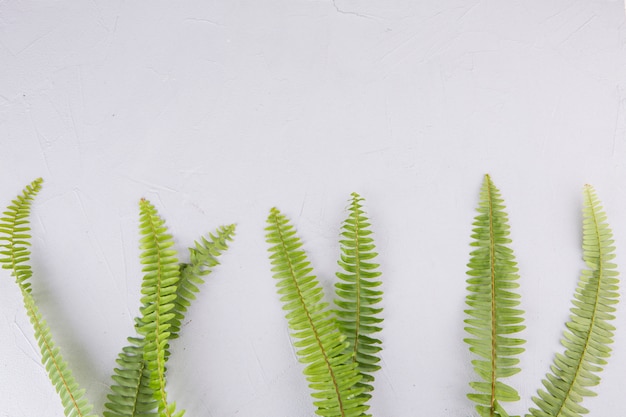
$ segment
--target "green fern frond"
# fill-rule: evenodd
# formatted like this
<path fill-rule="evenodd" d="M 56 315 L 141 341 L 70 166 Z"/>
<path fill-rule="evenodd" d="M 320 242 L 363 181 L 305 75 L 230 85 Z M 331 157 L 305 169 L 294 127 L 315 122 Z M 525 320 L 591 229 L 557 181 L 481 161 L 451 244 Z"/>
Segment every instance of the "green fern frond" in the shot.
<path fill-rule="evenodd" d="M 30 236 L 28 232 L 30 231 L 29 222 L 30 209 L 33 199 L 40 190 L 43 182 L 42 178 L 38 178 L 25 187 L 21 195 L 18 195 L 7 208 L 0 220 L 0 233 L 5 236 L 0 236 L 0 254 L 2 257 L 0 260 L 4 269 L 10 269 L 18 284 L 22 289 L 30 292 L 30 284 L 28 280 L 32 275 L 32 271 L 31 266 L 27 264 L 30 254 L 28 249 Z"/>
<path fill-rule="evenodd" d="M 211 273 L 213 267 L 217 266 L 219 262 L 217 258 L 228 248 L 228 242 L 232 240 L 235 230 L 235 225 L 220 226 L 214 234 L 209 234 L 208 239 L 203 236 L 199 242 L 194 242 L 194 248 L 189 248 L 190 254 L 190 262 L 181 264 L 180 280 L 178 284 L 173 311 L 175 315 L 170 323 L 170 339 L 177 338 L 180 331 L 180 327 L 191 301 L 196 298 L 195 294 L 199 292 L 198 285 L 202 285 L 204 281 L 203 277 Z"/>
<path fill-rule="evenodd" d="M 477 404 L 476 409 L 482 417 L 506 416 L 500 403 L 519 400 L 519 395 L 515 389 L 500 380 L 517 373 L 521 370 L 516 366 L 520 360 L 514 357 L 525 349 L 519 347 L 525 340 L 509 336 L 524 329 L 522 311 L 516 308 L 520 303 L 520 296 L 515 290 L 519 287 L 516 263 L 513 252 L 508 246 L 510 242 L 508 220 L 500 193 L 489 178 L 486 174 L 481 191 L 478 214 L 475 219 L 471 245 L 478 248 L 471 253 L 467 283 L 469 293 L 466 298 L 466 303 L 470 308 L 465 312 L 471 317 L 464 321 L 468 325 L 465 329 L 472 337 L 463 340 L 470 345 L 470 351 L 482 358 L 471 361 L 481 381 L 469 383 L 476 392 L 467 396 Z"/>
<path fill-rule="evenodd" d="M 583 258 L 588 268 L 582 271 L 573 301 L 570 319 L 561 342 L 565 348 L 564 354 L 557 354 L 550 372 L 542 382 L 546 390 L 538 390 L 538 397 L 533 397 L 533 401 L 540 409 L 530 409 L 531 415 L 537 417 L 577 417 L 589 411 L 580 405 L 584 397 L 596 394 L 589 388 L 600 383 L 600 378 L 597 374 L 606 363 L 611 351 L 609 346 L 613 341 L 613 332 L 615 328 L 608 322 L 614 319 L 614 306 L 618 301 L 618 274 L 615 264 L 611 261 L 615 258 L 612 233 L 606 221 L 607 217 L 604 212 L 593 188 L 587 185 L 584 190 L 583 229 Z"/>
<path fill-rule="evenodd" d="M 29 217 L 31 204 L 35 196 L 41 188 L 42 178 L 34 181 L 24 189 L 22 194 L 17 197 L 7 209 L 0 220 L 0 231 L 3 235 L 0 239 L 0 254 L 4 257 L 0 258 L 3 268 L 11 270 L 21 291 L 27 314 L 34 329 L 34 334 L 42 356 L 42 362 L 52 383 L 60 397 L 66 417 L 95 417 L 90 413 L 93 408 L 84 397 L 84 390 L 80 389 L 70 370 L 53 341 L 50 329 L 40 313 L 31 293 L 31 287 L 28 280 L 32 275 L 32 270 L 28 262 L 30 258 L 29 241 L 30 222 Z"/>
<path fill-rule="evenodd" d="M 165 352 L 170 334 L 171 321 L 176 316 L 173 312 L 180 272 L 175 250 L 171 249 L 173 245 L 172 236 L 167 231 L 164 220 L 160 218 L 154 206 L 143 198 L 140 202 L 140 244 L 142 252 L 140 256 L 143 267 L 142 299 L 141 318 L 137 331 L 145 338 L 144 351 L 144 359 L 150 375 L 150 386 L 154 391 L 154 397 L 158 402 L 159 415 L 169 417 L 178 417 L 183 415 L 184 411 L 176 412 L 175 403 L 168 403 L 167 398 L 165 372 Z"/>
<path fill-rule="evenodd" d="M 145 341 L 143 337 L 128 338 L 130 344 L 123 348 L 116 361 L 120 368 L 115 368 L 113 378 L 114 384 L 110 387 L 112 392 L 106 398 L 110 401 L 105 404 L 107 411 L 103 412 L 104 417 L 158 417 L 157 409 L 159 404 L 155 398 L 155 391 L 150 385 L 150 372 L 147 368 L 144 358 Z"/>
<path fill-rule="evenodd" d="M 334 303 L 340 308 L 335 311 L 340 331 L 346 336 L 350 346 L 351 361 L 357 364 L 357 368 L 362 376 L 362 381 L 358 386 L 365 390 L 364 396 L 369 398 L 374 386 L 368 383 L 374 380 L 372 373 L 381 368 L 377 364 L 380 360 L 377 354 L 381 349 L 381 341 L 371 336 L 382 329 L 377 325 L 383 321 L 378 315 L 383 309 L 374 307 L 382 300 L 382 291 L 375 289 L 381 285 L 380 277 L 381 273 L 376 270 L 379 265 L 372 262 L 376 256 L 374 241 L 371 236 L 370 223 L 362 208 L 362 198 L 357 194 L 353 192 L 348 217 L 343 224 L 340 243 L 341 247 L 341 258 L 339 264 L 343 271 L 336 274 L 342 282 L 335 284 L 337 297 Z"/>
<path fill-rule="evenodd" d="M 345 351 L 349 345 L 344 335 L 339 331 L 337 324 L 323 299 L 323 291 L 312 271 L 304 251 L 300 249 L 302 245 L 293 227 L 277 209 L 273 208 L 269 214 L 266 240 L 270 245 L 269 252 L 278 291 L 284 304 L 283 309 L 287 311 L 286 317 L 293 336 L 298 339 L 295 343 L 301 362 L 307 364 L 304 372 L 313 390 L 314 404 L 317 408 L 316 414 L 327 417 L 351 417 L 364 416 L 369 406 L 365 405 L 366 398 L 362 397 L 363 389 L 355 386 L 361 379 L 355 364 L 350 361 L 350 354 Z"/>

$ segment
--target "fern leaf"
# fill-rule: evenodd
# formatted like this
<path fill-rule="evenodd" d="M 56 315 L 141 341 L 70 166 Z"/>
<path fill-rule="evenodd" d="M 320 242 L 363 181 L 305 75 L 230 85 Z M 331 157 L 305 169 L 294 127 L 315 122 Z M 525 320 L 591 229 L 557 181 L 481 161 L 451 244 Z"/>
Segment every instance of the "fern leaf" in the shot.
<path fill-rule="evenodd" d="M 195 296 L 199 291 L 198 285 L 202 285 L 204 281 L 203 277 L 211 273 L 213 267 L 217 266 L 219 262 L 217 258 L 228 248 L 228 242 L 231 241 L 235 231 L 235 225 L 221 226 L 216 230 L 215 234 L 209 234 L 208 238 L 202 237 L 199 242 L 195 242 L 194 248 L 189 248 L 190 254 L 190 263 L 180 264 L 180 280 L 177 289 L 173 312 L 175 315 L 170 323 L 170 339 L 177 338 L 180 331 L 180 327 L 188 308 Z"/>
<path fill-rule="evenodd" d="M 339 308 L 335 311 L 339 328 L 346 337 L 350 345 L 349 349 L 352 362 L 356 363 L 358 371 L 362 376 L 362 381 L 358 386 L 364 389 L 364 396 L 370 399 L 373 387 L 370 383 L 375 379 L 371 374 L 381 368 L 377 363 L 381 360 L 377 354 L 381 349 L 381 341 L 371 336 L 382 329 L 377 325 L 383 321 L 378 315 L 383 309 L 375 307 L 382 299 L 382 291 L 375 289 L 382 284 L 378 277 L 382 274 L 376 270 L 379 265 L 373 262 L 376 256 L 374 241 L 369 230 L 370 224 L 362 208 L 362 198 L 357 194 L 353 192 L 348 217 L 343 224 L 340 243 L 342 252 L 339 264 L 343 271 L 336 274 L 341 281 L 335 285 L 337 297 L 334 302 Z"/>
<path fill-rule="evenodd" d="M 169 404 L 167 398 L 165 372 L 165 350 L 167 346 L 170 334 L 171 320 L 176 316 L 173 312 L 180 272 L 175 250 L 171 249 L 173 245 L 172 236 L 167 231 L 164 220 L 160 218 L 154 206 L 146 200 L 142 199 L 140 203 L 140 233 L 143 237 L 139 240 L 142 251 L 140 256 L 143 267 L 142 300 L 141 317 L 138 332 L 145 338 L 144 351 L 144 359 L 150 375 L 150 381 L 149 385 L 154 391 L 154 396 L 158 403 L 159 415 L 169 417 L 182 416 L 184 411 L 176 412 L 174 403 Z"/>
<path fill-rule="evenodd" d="M 546 390 L 538 390 L 538 396 L 532 399 L 539 408 L 530 410 L 531 415 L 537 417 L 577 417 L 589 411 L 579 404 L 585 396 L 596 395 L 589 389 L 601 382 L 598 375 L 610 354 L 614 328 L 609 321 L 614 319 L 615 305 L 618 301 L 618 274 L 615 264 L 611 261 L 615 258 L 612 233 L 606 221 L 607 217 L 604 212 L 593 188 L 587 185 L 584 190 L 583 229 L 583 258 L 588 268 L 582 271 L 573 301 L 570 319 L 561 342 L 565 348 L 565 354 L 557 354 L 550 372 L 542 382 Z"/>
<path fill-rule="evenodd" d="M 355 386 L 361 379 L 355 364 L 350 362 L 350 354 L 345 352 L 348 346 L 346 338 L 339 330 L 327 303 L 323 302 L 323 290 L 314 275 L 293 226 L 289 224 L 288 219 L 275 208 L 269 214 L 266 240 L 270 246 L 269 252 L 278 291 L 284 304 L 283 309 L 287 311 L 286 317 L 293 336 L 298 340 L 295 342 L 301 362 L 308 364 L 304 371 L 313 391 L 314 404 L 317 408 L 316 413 L 321 416 L 332 417 L 364 416 L 369 407 L 365 403 L 366 399 L 361 396 L 363 389 Z"/>
<path fill-rule="evenodd" d="M 516 366 L 520 360 L 514 356 L 524 351 L 519 346 L 525 342 L 521 339 L 509 336 L 524 329 L 522 316 L 523 311 L 517 308 L 520 296 L 515 290 L 519 287 L 516 263 L 513 252 L 508 246 L 510 242 L 508 220 L 500 193 L 486 174 L 481 191 L 478 214 L 475 219 L 471 245 L 478 248 L 471 253 L 467 283 L 469 293 L 466 298 L 466 303 L 470 308 L 465 312 L 471 317 L 464 321 L 468 325 L 465 329 L 472 337 L 464 339 L 471 351 L 481 357 L 472 361 L 475 371 L 482 379 L 469 384 L 476 392 L 467 396 L 477 404 L 476 409 L 482 417 L 506 416 L 500 402 L 519 401 L 519 395 L 515 389 L 500 380 L 517 373 L 521 370 Z"/>
<path fill-rule="evenodd" d="M 42 179 L 37 179 L 25 188 L 22 194 L 17 197 L 7 209 L 0 220 L 0 231 L 3 235 L 0 239 L 0 254 L 4 257 L 0 258 L 3 268 L 11 270 L 21 291 L 27 314 L 34 329 L 34 334 L 42 356 L 42 362 L 54 387 L 61 399 L 65 415 L 69 417 L 95 417 L 90 413 L 93 407 L 84 397 L 84 390 L 79 387 L 66 363 L 61 356 L 59 348 L 55 346 L 49 327 L 39 311 L 31 293 L 31 287 L 28 280 L 32 275 L 32 270 L 28 262 L 30 258 L 30 251 L 28 250 L 30 235 L 29 217 L 31 204 L 35 196 L 41 188 Z"/>
<path fill-rule="evenodd" d="M 18 196 L 6 210 L 0 220 L 0 233 L 4 235 L 0 237 L 0 256 L 1 254 L 0 262 L 3 268 L 12 270 L 12 273 L 21 289 L 30 293 L 30 284 L 28 280 L 32 275 L 32 271 L 31 266 L 27 263 L 29 259 L 30 253 L 28 249 L 30 236 L 28 232 L 30 231 L 29 221 L 30 209 L 33 199 L 40 190 L 43 182 L 42 178 L 38 178 L 25 187 L 21 195 Z"/>
<path fill-rule="evenodd" d="M 111 387 L 111 394 L 107 395 L 109 401 L 104 405 L 107 410 L 103 413 L 104 417 L 157 417 L 158 402 L 155 398 L 155 391 L 150 385 L 150 373 L 144 360 L 145 341 L 143 337 L 128 338 L 130 344 L 123 348 L 116 361 L 120 367 L 115 369 L 112 378 L 115 382 Z"/>

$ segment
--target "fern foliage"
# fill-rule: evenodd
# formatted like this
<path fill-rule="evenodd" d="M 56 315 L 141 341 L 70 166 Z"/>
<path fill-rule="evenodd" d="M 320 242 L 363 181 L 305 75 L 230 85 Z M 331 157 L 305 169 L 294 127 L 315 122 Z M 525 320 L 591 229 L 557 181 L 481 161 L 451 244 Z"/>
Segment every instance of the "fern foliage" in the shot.
<path fill-rule="evenodd" d="M 142 252 L 140 256 L 144 274 L 142 286 L 142 300 L 141 317 L 137 331 L 145 338 L 144 347 L 144 359 L 150 375 L 149 385 L 154 391 L 154 396 L 158 403 L 159 415 L 167 417 L 178 417 L 183 415 L 185 411 L 176 411 L 175 403 L 168 403 L 167 397 L 165 371 L 166 349 L 170 335 L 171 322 L 175 316 L 174 312 L 177 287 L 180 276 L 180 270 L 176 252 L 172 247 L 174 243 L 171 236 L 167 231 L 164 220 L 160 217 L 152 204 L 143 198 L 140 202 L 140 245 Z"/>
<path fill-rule="evenodd" d="M 170 334 L 170 339 L 177 338 L 180 331 L 180 327 L 188 308 L 200 290 L 198 286 L 205 282 L 203 277 L 211 273 L 212 268 L 220 264 L 218 258 L 228 247 L 228 242 L 232 240 L 235 230 L 235 225 L 220 226 L 215 232 L 205 237 L 194 243 L 194 247 L 189 248 L 190 255 L 190 259 L 189 263 L 180 264 L 180 280 L 177 289 L 173 312 L 175 315 L 171 321 Z"/>
<path fill-rule="evenodd" d="M 116 360 L 119 367 L 114 368 L 113 383 L 110 388 L 112 392 L 107 397 L 109 401 L 105 405 L 104 417 L 158 417 L 158 402 L 155 398 L 155 390 L 150 385 L 150 373 L 144 360 L 145 339 L 141 337 L 127 338 L 130 344 L 124 347 Z"/>
<path fill-rule="evenodd" d="M 30 258 L 29 239 L 30 224 L 28 219 L 33 199 L 41 188 L 42 179 L 37 179 L 27 186 L 5 211 L 0 221 L 1 242 L 0 246 L 1 262 L 4 269 L 10 269 L 22 293 L 25 308 L 34 330 L 34 334 L 42 356 L 42 362 L 54 387 L 59 395 L 67 417 L 94 417 L 91 413 L 93 407 L 84 396 L 84 390 L 80 388 L 67 364 L 62 357 L 60 350 L 54 343 L 49 327 L 39 311 L 32 296 L 29 279 L 32 275 L 32 268 L 28 263 Z"/>
<path fill-rule="evenodd" d="M 382 309 L 375 306 L 382 300 L 382 292 L 378 288 L 381 284 L 380 278 L 381 273 L 377 269 L 379 265 L 374 262 L 377 255 L 371 230 L 369 221 L 363 209 L 362 204 L 363 199 L 357 194 L 353 192 L 349 210 L 349 214 L 342 227 L 340 244 L 341 250 L 341 257 L 338 263 L 342 270 L 336 274 L 340 281 L 335 284 L 337 298 L 335 298 L 337 322 L 340 330 L 347 338 L 352 362 L 356 364 L 363 381 L 357 385 L 365 390 L 364 396 L 369 397 L 373 388 L 370 383 L 375 379 L 371 374 L 381 368 L 377 363 L 381 360 L 377 354 L 381 349 L 381 341 L 372 336 L 381 330 L 379 325 L 383 320 L 379 316 Z"/>
<path fill-rule="evenodd" d="M 154 397 L 159 395 L 158 388 L 155 384 L 150 383 L 152 373 L 144 360 L 145 340 L 143 334 L 128 339 L 130 344 L 124 347 L 117 360 L 119 367 L 115 368 L 113 377 L 114 383 L 111 387 L 111 393 L 107 397 L 109 401 L 105 405 L 104 417 L 157 417 L 158 402 Z M 168 324 L 169 340 L 176 338 L 180 331 L 180 327 L 188 308 L 200 290 L 199 285 L 204 283 L 203 277 L 209 274 L 212 268 L 219 264 L 218 258 L 228 247 L 228 243 L 234 235 L 235 225 L 217 228 L 215 233 L 201 238 L 190 251 L 190 262 L 178 264 L 180 271 L 180 279 L 176 287 L 175 297 L 171 310 L 174 314 Z M 143 312 L 150 306 L 152 298 L 144 298 Z M 170 355 L 167 342 L 164 348 L 165 363 Z M 144 326 L 144 322 L 137 317 L 137 328 Z"/>
<path fill-rule="evenodd" d="M 317 408 L 316 414 L 327 417 L 349 417 L 364 416 L 369 407 L 365 404 L 366 398 L 362 396 L 363 389 L 356 386 L 362 379 L 355 364 L 352 360 L 346 336 L 342 334 L 327 303 L 323 302 L 323 290 L 315 276 L 294 228 L 278 209 L 273 208 L 269 214 L 266 238 L 268 243 L 273 272 L 281 299 L 292 334 L 297 340 L 295 344 L 300 360 L 307 365 L 304 372 L 313 391 L 314 404 Z"/>
<path fill-rule="evenodd" d="M 618 273 L 612 259 L 615 258 L 612 233 L 607 223 L 607 217 L 601 206 L 594 189 L 590 186 L 585 186 L 584 192 L 583 225 L 583 256 L 587 269 L 582 271 L 574 297 L 569 320 L 561 342 L 565 348 L 565 353 L 556 355 L 550 371 L 542 382 L 544 387 L 533 400 L 538 407 L 530 410 L 530 415 L 537 417 L 577 417 L 589 411 L 579 404 L 585 396 L 596 395 L 590 388 L 597 385 L 600 381 L 598 374 L 606 363 L 611 351 L 609 346 L 612 342 L 614 327 L 608 322 L 614 319 L 615 305 L 618 301 Z"/>
<path fill-rule="evenodd" d="M 468 326 L 464 329 L 472 336 L 465 339 L 470 348 L 479 358 L 472 361 L 475 371 L 481 380 L 469 384 L 475 391 L 467 396 L 476 403 L 476 411 L 483 417 L 508 416 L 500 403 L 519 400 L 519 395 L 514 388 L 504 383 L 502 379 L 518 373 L 520 369 L 516 366 L 520 360 L 514 357 L 522 352 L 524 340 L 510 336 L 524 329 L 522 311 L 518 308 L 520 296 L 515 290 L 519 287 L 516 263 L 510 244 L 508 218 L 504 211 L 505 207 L 499 191 L 487 174 L 484 180 L 480 195 L 480 200 L 475 219 L 471 245 L 477 248 L 471 252 L 468 274 L 466 304 L 470 307 L 465 312 L 470 316 L 464 321 Z"/>

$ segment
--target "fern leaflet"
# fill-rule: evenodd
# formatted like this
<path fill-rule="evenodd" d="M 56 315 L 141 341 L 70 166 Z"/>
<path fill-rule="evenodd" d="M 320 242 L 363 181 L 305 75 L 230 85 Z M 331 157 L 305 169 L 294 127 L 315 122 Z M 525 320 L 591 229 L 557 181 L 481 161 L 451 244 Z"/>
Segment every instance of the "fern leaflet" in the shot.
<path fill-rule="evenodd" d="M 482 381 L 469 383 L 476 392 L 467 396 L 477 404 L 476 409 L 482 417 L 507 416 L 499 402 L 515 401 L 520 399 L 515 389 L 500 380 L 517 373 L 521 370 L 516 366 L 520 361 L 513 356 L 523 352 L 523 348 L 519 347 L 525 341 L 508 336 L 524 329 L 522 316 L 523 311 L 515 308 L 520 304 L 519 300 L 520 296 L 514 290 L 519 287 L 516 263 L 513 252 L 508 246 L 510 242 L 508 220 L 499 191 L 493 184 L 490 177 L 486 174 L 481 191 L 478 214 L 475 219 L 471 245 L 478 248 L 471 253 L 467 283 L 469 293 L 466 298 L 466 303 L 470 308 L 465 312 L 471 317 L 464 321 L 468 325 L 465 329 L 472 337 L 463 340 L 470 345 L 470 351 L 481 357 L 472 361 L 475 371 Z"/>
<path fill-rule="evenodd" d="M 357 194 L 353 192 L 348 217 L 343 224 L 340 243 L 341 247 L 341 258 L 339 264 L 343 271 L 336 274 L 341 281 L 335 285 L 337 298 L 334 303 L 340 308 L 335 311 L 340 331 L 347 337 L 352 362 L 356 363 L 358 371 L 362 376 L 362 382 L 357 385 L 365 390 L 364 396 L 370 399 L 373 388 L 369 383 L 375 379 L 371 374 L 381 368 L 377 363 L 381 360 L 376 354 L 381 350 L 381 341 L 370 336 L 382 329 L 377 325 L 383 321 L 378 315 L 383 310 L 374 306 L 382 300 L 382 291 L 375 289 L 382 284 L 378 277 L 382 274 L 377 271 L 378 264 L 372 262 L 376 256 L 374 241 L 369 228 L 370 224 L 362 208 L 362 198 Z"/>
<path fill-rule="evenodd" d="M 42 362 L 54 387 L 59 395 L 67 417 L 95 417 L 90 413 L 93 407 L 84 397 L 84 390 L 80 389 L 70 370 L 53 341 L 50 329 L 40 313 L 31 294 L 31 286 L 28 280 L 32 275 L 32 270 L 29 264 L 30 253 L 28 249 L 30 236 L 29 218 L 31 202 L 41 188 L 42 179 L 39 178 L 26 187 L 7 209 L 0 220 L 0 233 L 5 234 L 0 239 L 0 254 L 4 257 L 0 258 L 3 268 L 11 270 L 22 293 L 24 304 L 31 323 L 34 329 L 34 334 L 42 355 Z"/>
<path fill-rule="evenodd" d="M 293 227 L 277 209 L 273 208 L 269 214 L 266 239 L 270 247 L 272 270 L 277 281 L 278 293 L 282 295 L 281 299 L 284 303 L 283 309 L 287 311 L 286 317 L 294 337 L 298 340 L 293 344 L 297 347 L 301 362 L 308 364 L 304 371 L 313 390 L 314 404 L 317 408 L 316 414 L 327 417 L 351 417 L 364 416 L 369 406 L 365 405 L 366 398 L 362 397 L 363 389 L 355 386 L 361 379 L 355 364 L 350 361 L 350 353 L 345 352 L 349 345 L 345 337 L 339 330 L 326 302 L 322 302 L 323 291 L 312 271 L 304 251 L 300 249 L 302 245 Z"/>
<path fill-rule="evenodd" d="M 582 271 L 573 301 L 570 319 L 561 342 L 565 348 L 564 354 L 557 354 L 543 384 L 546 390 L 538 390 L 538 396 L 532 399 L 540 409 L 530 409 L 530 415 L 537 417 L 577 417 L 589 411 L 579 404 L 585 396 L 596 395 L 588 388 L 599 384 L 600 380 L 598 375 L 610 354 L 614 328 L 609 321 L 614 319 L 615 305 L 618 301 L 618 274 L 615 264 L 611 261 L 615 258 L 612 233 L 606 221 L 607 217 L 604 212 L 593 188 L 587 184 L 584 191 L 583 226 L 583 258 L 588 268 Z"/>

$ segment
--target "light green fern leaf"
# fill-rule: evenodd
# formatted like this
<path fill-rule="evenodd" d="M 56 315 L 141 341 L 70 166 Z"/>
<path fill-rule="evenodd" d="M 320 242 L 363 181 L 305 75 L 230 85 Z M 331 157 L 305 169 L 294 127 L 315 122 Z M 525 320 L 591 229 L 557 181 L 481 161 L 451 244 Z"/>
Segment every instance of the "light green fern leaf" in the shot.
<path fill-rule="evenodd" d="M 3 268 L 11 270 L 21 291 L 27 313 L 34 330 L 34 334 L 42 356 L 42 362 L 52 383 L 60 397 L 66 417 L 94 417 L 91 413 L 93 407 L 84 397 L 84 390 L 79 387 L 67 364 L 61 356 L 59 348 L 55 346 L 49 327 L 43 318 L 32 296 L 29 279 L 32 275 L 32 270 L 28 262 L 30 258 L 30 252 L 28 248 L 30 236 L 29 216 L 31 204 L 36 194 L 41 189 L 42 179 L 37 179 L 25 188 L 22 194 L 16 198 L 3 214 L 0 220 L 0 242 L 1 261 Z"/>
<path fill-rule="evenodd" d="M 364 389 L 364 396 L 369 397 L 373 388 L 370 383 L 375 379 L 371 374 L 381 368 L 377 363 L 381 360 L 377 354 L 381 349 L 381 341 L 371 336 L 382 329 L 377 325 L 384 320 L 378 316 L 382 309 L 375 306 L 382 300 L 382 291 L 377 289 L 381 284 L 380 278 L 381 273 L 377 271 L 379 265 L 373 262 L 376 256 L 374 241 L 371 236 L 370 223 L 362 208 L 362 198 L 357 194 L 353 192 L 348 217 L 343 224 L 340 243 L 341 247 L 341 258 L 339 264 L 343 271 L 336 273 L 341 282 L 336 284 L 336 296 L 335 303 L 339 309 L 335 311 L 339 328 L 350 344 L 349 349 L 351 361 L 357 364 L 357 368 L 362 376 L 362 381 L 358 386 Z"/>
<path fill-rule="evenodd" d="M 475 219 L 471 245 L 478 248 L 471 253 L 467 283 L 469 293 L 466 298 L 466 303 L 470 308 L 465 312 L 471 317 L 464 321 L 468 325 L 465 329 L 472 337 L 463 340 L 470 345 L 470 351 L 481 357 L 472 361 L 475 371 L 481 380 L 469 384 L 476 392 L 467 396 L 477 404 L 476 409 L 482 417 L 507 416 L 500 403 L 519 400 L 519 396 L 516 390 L 501 380 L 517 373 L 521 370 L 516 366 L 520 360 L 514 357 L 522 352 L 524 340 L 510 336 L 524 329 L 522 315 L 523 311 L 516 308 L 520 303 L 516 289 L 520 286 L 517 282 L 518 274 L 513 252 L 508 246 L 510 242 L 508 220 L 500 193 L 487 174 L 481 190 L 478 214 Z"/>
<path fill-rule="evenodd" d="M 293 226 L 289 224 L 288 219 L 275 208 L 269 214 L 266 239 L 269 245 L 270 257 L 273 266 L 272 270 L 277 281 L 278 292 L 284 304 L 283 309 L 287 311 L 286 317 L 293 336 L 300 360 L 307 365 L 304 372 L 313 391 L 314 404 L 317 408 L 316 414 L 327 417 L 351 417 L 364 416 L 369 407 L 365 403 L 366 399 L 362 396 L 363 389 L 355 387 L 361 379 L 355 364 L 350 361 L 350 353 L 346 352 L 348 345 L 346 338 L 339 330 L 327 303 L 323 302 L 323 290 L 314 275 Z"/>
<path fill-rule="evenodd" d="M 181 264 L 180 280 L 177 289 L 177 295 L 174 302 L 175 306 L 173 310 L 175 315 L 170 323 L 170 339 L 177 338 L 180 331 L 180 327 L 191 301 L 197 297 L 194 295 L 200 291 L 198 286 L 204 283 L 203 277 L 211 273 L 213 267 L 219 264 L 218 258 L 224 251 L 228 249 L 228 242 L 232 240 L 235 230 L 235 225 L 220 226 L 214 234 L 209 234 L 208 238 L 202 237 L 199 242 L 195 242 L 194 248 L 189 248 L 190 254 L 190 263 Z"/>
<path fill-rule="evenodd" d="M 584 191 L 583 228 L 583 257 L 588 269 L 583 270 L 574 296 L 570 319 L 561 342 L 565 348 L 564 354 L 557 354 L 543 384 L 546 390 L 538 390 L 538 396 L 532 399 L 539 408 L 530 410 L 531 415 L 537 417 L 578 417 L 589 411 L 580 405 L 584 397 L 596 394 L 589 388 L 597 385 L 600 381 L 598 374 L 606 363 L 611 351 L 609 346 L 613 341 L 613 333 L 615 329 L 609 322 L 614 319 L 615 305 L 618 301 L 618 274 L 615 264 L 611 261 L 615 258 L 612 233 L 607 223 L 607 217 L 602 208 L 595 192 L 591 186 L 586 186 Z"/>
<path fill-rule="evenodd" d="M 167 417 L 178 417 L 183 415 L 185 411 L 176 411 L 175 403 L 168 403 L 165 377 L 166 349 L 170 335 L 171 320 L 175 317 L 174 311 L 177 287 L 180 276 L 180 269 L 176 255 L 176 251 L 172 249 L 173 243 L 172 236 L 167 231 L 164 220 L 160 218 L 154 206 L 143 198 L 140 203 L 140 245 L 142 252 L 140 256 L 144 274 L 141 291 L 143 295 L 142 300 L 141 317 L 138 331 L 144 338 L 144 359 L 150 375 L 150 381 L 149 385 L 154 391 L 154 396 L 158 403 L 159 415 Z"/>

